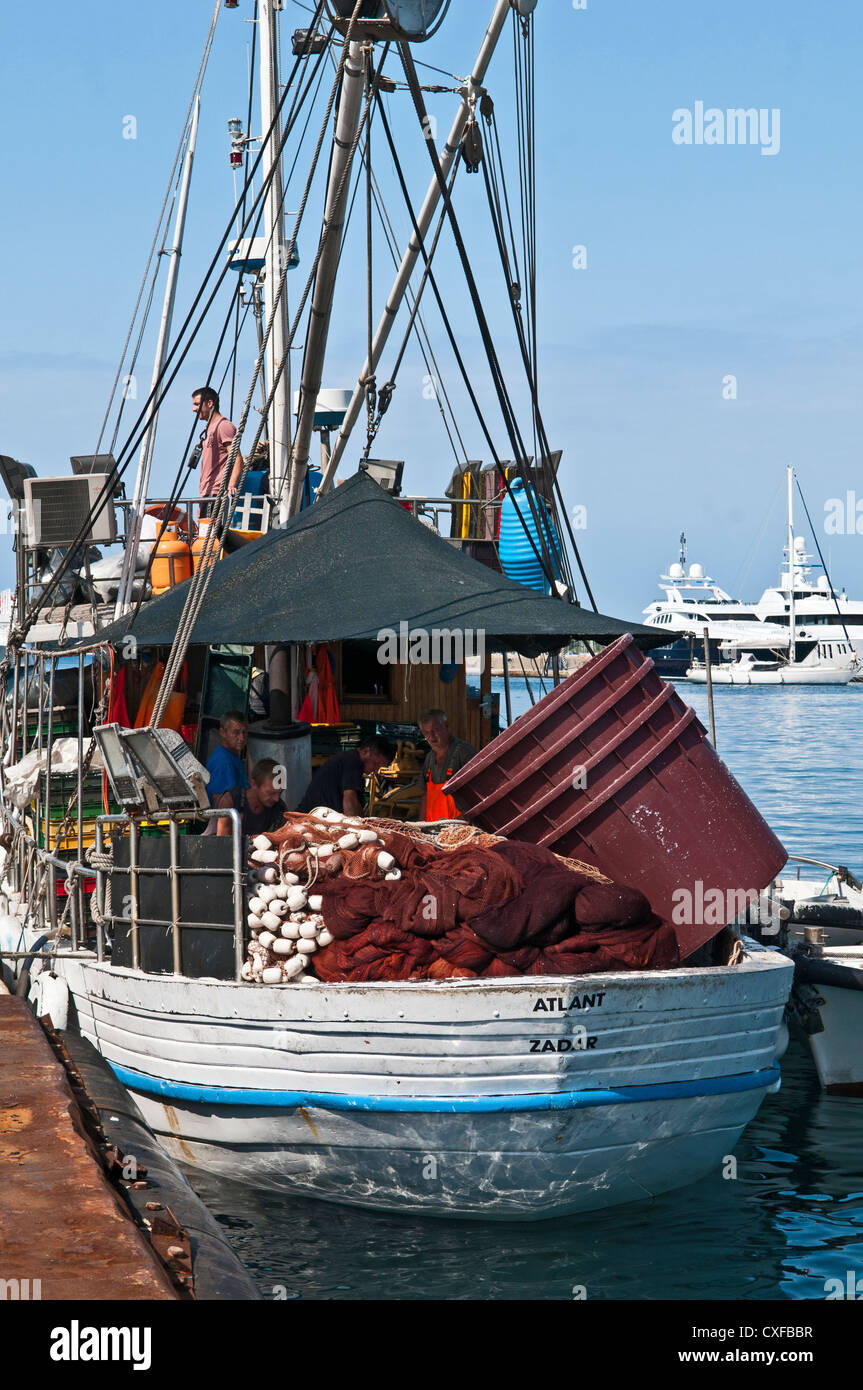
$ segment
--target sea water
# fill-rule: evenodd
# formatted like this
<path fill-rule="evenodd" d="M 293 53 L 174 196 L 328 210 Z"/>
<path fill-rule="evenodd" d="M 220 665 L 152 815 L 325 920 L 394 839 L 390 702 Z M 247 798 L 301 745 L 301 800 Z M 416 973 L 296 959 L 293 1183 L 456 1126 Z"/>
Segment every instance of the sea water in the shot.
<path fill-rule="evenodd" d="M 828 1281 L 863 1275 L 863 1100 L 823 1095 L 806 1043 L 793 1042 L 782 1063 L 782 1090 L 766 1099 L 733 1152 L 735 1163 L 683 1190 L 595 1215 L 532 1223 L 468 1222 L 379 1214 L 249 1188 L 195 1171 L 190 1176 L 267 1298 L 286 1299 L 660 1299 L 691 1300 L 824 1299 Z M 842 864 L 863 875 L 863 685 L 844 688 L 723 687 L 714 692 L 718 751 L 791 853 Z M 707 724 L 707 689 L 681 682 L 677 688 Z M 512 682 L 514 716 L 530 707 L 524 680 Z"/>

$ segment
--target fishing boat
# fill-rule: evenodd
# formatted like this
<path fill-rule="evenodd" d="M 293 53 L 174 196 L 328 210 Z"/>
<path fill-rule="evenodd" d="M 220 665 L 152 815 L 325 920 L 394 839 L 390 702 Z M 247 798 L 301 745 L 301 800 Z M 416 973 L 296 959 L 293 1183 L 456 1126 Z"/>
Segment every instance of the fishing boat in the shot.
<path fill-rule="evenodd" d="M 686 670 L 686 678 L 696 683 L 706 683 L 710 680 L 722 685 L 848 685 L 861 673 L 860 661 L 848 631 L 847 622 L 827 576 L 827 589 L 834 611 L 830 616 L 831 626 L 840 628 L 842 636 L 829 636 L 817 623 L 815 614 L 807 615 L 806 623 L 798 621 L 798 603 L 810 601 L 807 588 L 808 560 L 802 538 L 795 536 L 793 511 L 795 471 L 790 465 L 787 470 L 787 542 L 785 553 L 787 567 L 780 577 L 778 593 L 783 596 L 783 611 L 787 611 L 787 629 L 765 618 L 763 628 L 730 634 L 720 645 L 720 654 L 728 659 L 708 671 L 706 661 L 695 662 Z"/>
<path fill-rule="evenodd" d="M 1 957 L 5 976 L 60 1028 L 77 1029 L 106 1058 L 168 1150 L 182 1162 L 250 1183 L 381 1210 L 494 1219 L 541 1219 L 649 1198 L 714 1172 L 779 1078 L 783 1012 L 794 968 L 788 958 L 737 933 L 732 910 L 690 935 L 674 969 L 329 983 L 308 971 L 288 984 L 249 978 L 249 919 L 254 865 L 238 811 L 208 807 L 202 777 L 219 715 L 248 697 L 256 657 L 268 673 L 269 717 L 250 731 L 278 746 L 289 776 L 308 775 L 311 732 L 297 720 L 309 658 L 328 650 L 345 722 L 404 729 L 423 707 L 439 706 L 480 749 L 494 742 L 498 725 L 487 666 L 470 688 L 461 650 L 414 661 L 414 640 L 479 631 L 504 662 L 591 642 L 598 665 L 568 679 L 604 681 L 606 703 L 625 705 L 637 677 L 614 686 L 607 663 L 634 639 L 648 649 L 663 636 L 575 602 L 579 559 L 539 407 L 534 337 L 536 250 L 529 216 L 521 248 L 511 244 L 499 197 L 503 173 L 487 91 L 495 49 L 512 26 L 521 168 L 532 170 L 534 0 L 498 0 L 442 151 L 436 149 L 412 50 L 445 23 L 448 0 L 320 4 L 293 39 L 294 71 L 285 83 L 278 72 L 280 3 L 258 0 L 255 31 L 260 60 L 261 138 L 253 160 L 251 130 L 232 129 L 232 166 L 248 173 L 224 241 L 262 314 L 255 369 L 219 494 L 201 499 L 184 495 L 185 457 L 170 495 L 154 496 L 149 482 L 159 404 L 188 344 L 169 335 L 197 126 L 198 84 L 190 104 L 177 225 L 151 393 L 119 458 L 95 454 L 80 478 L 40 480 L 54 504 L 21 537 L 16 605 L 5 664 Z M 515 464 L 503 461 L 476 402 L 497 473 L 493 498 L 466 485 L 440 526 L 441 499 L 401 495 L 402 464 L 371 458 L 404 350 L 383 390 L 375 377 L 402 305 L 427 351 L 420 301 L 430 285 L 438 298 L 433 255 L 446 225 L 456 241 Z M 337 268 L 345 263 L 351 175 L 366 194 L 365 246 L 371 243 L 376 195 L 369 124 L 399 164 L 381 93 L 397 89 L 414 104 L 423 159 L 432 161 L 432 183 L 417 213 L 401 180 L 413 230 L 376 331 L 369 302 L 366 361 L 354 390 L 335 400 L 321 389 Z M 515 420 L 454 207 L 453 185 L 460 169 L 483 170 L 541 457 L 534 463 Z M 286 136 L 300 129 L 305 99 L 331 61 L 335 74 L 314 159 L 334 121 L 319 244 L 295 321 L 288 321 L 284 284 L 295 263 L 299 226 L 284 233 Z M 667 767 L 673 740 L 689 777 L 707 752 L 691 711 L 680 712 L 644 660 L 644 729 L 664 730 L 652 754 Z M 541 579 L 527 588 L 494 563 L 494 513 L 517 488 L 513 509 Z M 100 542 L 121 555 L 115 594 L 99 595 L 88 570 L 88 546 Z M 227 480 L 260 389 L 265 403 L 235 499 Z M 365 409 L 366 444 L 359 473 L 333 486 L 354 427 Z M 4 458 L 6 486 L 26 514 L 41 484 Z M 749 888 L 762 889 L 785 855 L 763 826 L 764 853 Z M 302 320 L 306 339 L 295 420 L 291 418 L 290 351 Z M 628 792 L 648 841 L 652 833 L 640 782 L 647 763 L 633 760 Z M 463 510 L 491 511 L 490 536 L 464 535 Z M 116 482 L 140 444 L 134 497 L 119 498 Z M 265 491 L 244 494 L 243 480 L 265 458 Z M 227 822 L 227 836 L 186 833 L 208 819 Z M 190 514 L 204 521 L 191 575 Z M 88 494 L 84 513 L 70 509 L 69 481 Z M 383 635 L 397 654 L 387 667 L 375 659 Z M 602 754 L 622 765 L 621 735 Z M 49 543 L 61 553 L 47 575 L 43 555 Z M 310 461 L 313 434 L 320 434 L 320 467 Z M 125 703 L 140 704 L 136 721 L 121 717 Z M 398 82 L 384 67 L 397 55 Z"/>

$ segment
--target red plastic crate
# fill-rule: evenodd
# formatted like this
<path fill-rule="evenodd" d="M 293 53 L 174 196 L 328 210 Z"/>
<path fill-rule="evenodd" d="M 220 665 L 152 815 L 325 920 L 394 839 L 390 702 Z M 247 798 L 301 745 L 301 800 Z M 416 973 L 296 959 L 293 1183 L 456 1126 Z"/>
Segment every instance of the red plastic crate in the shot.
<path fill-rule="evenodd" d="M 742 901 L 735 894 L 762 891 L 788 860 L 784 848 L 707 740 L 705 728 L 627 635 L 615 642 L 535 706 L 466 765 L 447 784 L 459 808 L 474 823 L 493 833 L 539 845 L 592 864 L 614 881 L 641 889 L 658 915 L 674 924 L 684 957 L 713 936 L 736 913 L 730 910 L 718 924 L 713 909 L 717 889 L 729 906 Z"/>

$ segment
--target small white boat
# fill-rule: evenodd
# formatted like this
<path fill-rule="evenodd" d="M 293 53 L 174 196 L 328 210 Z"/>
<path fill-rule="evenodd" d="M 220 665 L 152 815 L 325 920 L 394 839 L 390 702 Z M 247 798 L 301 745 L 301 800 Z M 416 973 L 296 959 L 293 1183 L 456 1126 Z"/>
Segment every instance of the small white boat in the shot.
<path fill-rule="evenodd" d="M 809 1033 L 810 1046 L 822 1087 L 830 1093 L 863 1096 L 863 944 L 838 946 L 809 943 L 794 950 L 797 982 L 817 991 L 817 1012 L 820 1029 Z"/>
<path fill-rule="evenodd" d="M 816 643 L 803 660 L 799 661 L 757 659 L 752 652 L 742 652 L 735 661 L 712 666 L 710 676 L 714 685 L 847 685 L 859 675 L 859 662 L 853 649 L 847 642 Z M 690 682 L 707 684 L 708 672 L 704 663 L 696 663 L 687 669 L 686 677 Z"/>
<path fill-rule="evenodd" d="M 762 939 L 787 947 L 796 967 L 791 1013 L 807 1037 L 822 1087 L 832 1093 L 863 1095 L 863 886 L 847 868 L 793 855 L 796 864 L 808 866 L 806 876 L 787 870 L 775 880 L 762 898 L 762 922 L 769 922 L 772 934 Z M 780 934 L 778 906 L 786 926 Z M 820 877 L 811 873 L 820 868 Z"/>
<path fill-rule="evenodd" d="M 794 970 L 788 958 L 748 940 L 740 960 L 727 966 L 567 977 L 370 985 L 313 983 L 268 987 L 154 975 L 91 960 L 58 960 L 80 1028 L 127 1086 L 162 1143 L 178 1160 L 248 1183 L 363 1207 L 443 1216 L 533 1219 L 583 1212 L 650 1197 L 694 1181 L 717 1168 L 768 1093 L 778 1088 L 783 1012 Z"/>
<path fill-rule="evenodd" d="M 778 900 L 789 912 L 788 926 L 792 941 L 802 941 L 808 928 L 820 929 L 822 943 L 832 946 L 850 946 L 863 945 L 863 887 L 848 869 L 819 861 L 791 856 L 793 862 L 822 870 L 820 876 L 810 873 L 801 878 L 799 866 L 795 877 L 788 869 L 774 881 L 769 891 L 770 896 Z"/>

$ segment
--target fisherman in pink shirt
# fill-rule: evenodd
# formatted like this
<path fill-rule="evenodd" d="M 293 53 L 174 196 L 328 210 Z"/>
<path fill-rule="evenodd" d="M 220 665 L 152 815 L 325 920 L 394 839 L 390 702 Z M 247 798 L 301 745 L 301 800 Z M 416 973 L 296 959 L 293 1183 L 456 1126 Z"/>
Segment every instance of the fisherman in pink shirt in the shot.
<path fill-rule="evenodd" d="M 227 463 L 231 445 L 236 433 L 236 427 L 219 412 L 219 396 L 211 386 L 196 389 L 192 396 L 193 409 L 200 420 L 207 423 L 200 448 L 201 470 L 199 493 L 201 497 L 214 497 L 218 492 Z M 235 459 L 229 484 L 229 492 L 234 495 L 244 461 L 238 450 Z M 205 515 L 209 509 L 202 508 L 201 514 Z"/>

